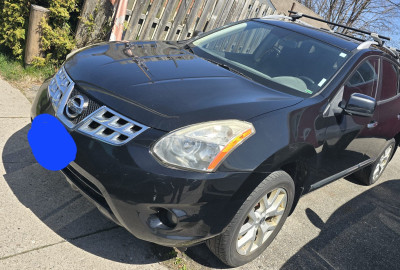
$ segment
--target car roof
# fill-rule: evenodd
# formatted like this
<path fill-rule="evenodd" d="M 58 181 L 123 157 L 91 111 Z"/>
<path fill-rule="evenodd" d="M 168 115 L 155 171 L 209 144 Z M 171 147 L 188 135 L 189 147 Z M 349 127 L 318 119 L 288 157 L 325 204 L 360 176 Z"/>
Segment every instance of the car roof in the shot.
<path fill-rule="evenodd" d="M 354 50 L 362 43 L 354 39 L 324 30 L 301 24 L 298 23 L 279 20 L 267 19 L 259 18 L 261 19 L 255 19 L 253 20 L 273 25 L 279 27 L 285 28 L 292 31 L 306 35 L 332 45 L 340 48 L 349 52 Z"/>

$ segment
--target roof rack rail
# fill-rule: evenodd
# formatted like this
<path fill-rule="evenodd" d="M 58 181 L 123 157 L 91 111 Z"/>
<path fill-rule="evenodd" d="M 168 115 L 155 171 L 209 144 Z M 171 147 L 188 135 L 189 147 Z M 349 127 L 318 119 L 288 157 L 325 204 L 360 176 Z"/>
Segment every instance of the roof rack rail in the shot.
<path fill-rule="evenodd" d="M 357 49 L 358 50 L 367 49 L 371 47 L 369 46 L 376 45 L 380 45 L 375 41 L 374 41 L 368 40 L 370 41 L 365 41 L 358 46 Z"/>
<path fill-rule="evenodd" d="M 395 58 L 400 59 L 400 50 L 393 47 L 387 47 L 388 50 L 389 48 L 389 50 L 393 55 Z"/>
<path fill-rule="evenodd" d="M 352 36 L 336 31 L 320 28 L 320 30 L 337 34 L 362 42 L 357 48 L 358 50 L 367 49 L 372 45 L 376 45 L 380 47 L 385 51 L 393 55 L 400 63 L 400 49 L 384 46 L 382 39 L 391 40 L 390 38 L 376 33 L 370 32 L 363 30 L 331 22 L 315 17 L 293 11 L 288 11 L 291 16 L 279 15 L 269 15 L 261 18 L 263 19 L 282 20 L 288 20 L 302 24 L 307 26 L 314 27 L 309 24 L 299 20 L 299 19 L 303 17 L 312 19 L 347 29 L 357 32 L 369 35 L 374 40 L 368 40 Z"/>
<path fill-rule="evenodd" d="M 342 33 L 336 31 L 334 32 L 340 35 L 345 36 L 349 38 L 354 39 L 358 41 L 363 42 L 367 41 L 368 40 L 356 37 Z"/>
<path fill-rule="evenodd" d="M 320 28 L 320 30 L 322 30 L 328 32 L 334 33 L 340 35 L 353 39 L 357 40 L 358 41 L 363 42 L 367 41 L 367 40 L 360 38 L 349 35 L 342 33 L 341 33 L 337 31 L 329 30 L 324 28 Z"/>
<path fill-rule="evenodd" d="M 299 22 L 297 23 L 302 24 L 309 27 L 313 27 L 313 26 L 307 23 L 300 20 L 294 19 L 290 16 L 280 15 L 268 15 L 260 18 L 263 19 L 267 19 L 276 20 L 280 20 L 284 19 L 289 20 L 295 22 Z"/>
<path fill-rule="evenodd" d="M 292 20 L 294 21 L 303 17 L 327 23 L 328 24 L 332 25 L 351 30 L 357 32 L 369 35 L 370 36 L 381 46 L 383 46 L 384 41 L 383 43 L 382 39 L 388 40 L 392 40 L 388 37 L 367 31 L 350 27 L 345 25 L 339 24 L 322 19 L 293 11 L 288 11 L 290 15 L 293 19 Z"/>
<path fill-rule="evenodd" d="M 380 49 L 386 52 L 391 54 L 394 57 L 399 60 L 400 60 L 400 50 L 397 49 L 393 47 L 381 46 L 380 47 Z M 357 49 L 358 50 L 367 49 L 371 47 L 369 46 L 376 45 L 380 45 L 375 41 L 374 41 L 368 40 L 370 41 L 365 41 L 358 46 Z"/>

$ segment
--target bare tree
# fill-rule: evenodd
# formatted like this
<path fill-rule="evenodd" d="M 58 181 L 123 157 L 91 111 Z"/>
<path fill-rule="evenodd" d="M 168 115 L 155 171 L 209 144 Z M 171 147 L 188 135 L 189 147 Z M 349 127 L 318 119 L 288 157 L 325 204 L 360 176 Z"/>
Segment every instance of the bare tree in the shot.
<path fill-rule="evenodd" d="M 396 40 L 391 44 L 399 42 L 400 12 L 400 0 L 297 0 L 301 3 L 323 17 L 327 20 L 332 22 L 373 32 L 391 33 Z M 338 27 L 332 27 L 337 31 L 347 34 L 355 34 L 346 29 Z M 400 44 L 395 44 L 399 47 L 400 47 Z"/>

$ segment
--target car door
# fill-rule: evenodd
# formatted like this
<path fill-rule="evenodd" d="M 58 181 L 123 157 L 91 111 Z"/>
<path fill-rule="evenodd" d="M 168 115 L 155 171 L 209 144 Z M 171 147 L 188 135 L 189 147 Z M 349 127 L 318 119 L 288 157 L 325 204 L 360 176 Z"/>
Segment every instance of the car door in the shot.
<path fill-rule="evenodd" d="M 373 135 L 375 131 L 370 131 L 374 129 L 379 117 L 379 113 L 377 110 L 372 117 L 361 116 L 346 114 L 342 108 L 348 101 L 350 97 L 353 93 L 360 93 L 375 98 L 379 84 L 379 57 L 368 57 L 358 65 L 348 79 L 332 97 L 329 104 L 323 113 L 316 122 L 320 131 L 325 127 L 324 134 L 320 135 L 324 142 L 320 151 L 316 157 L 317 159 L 313 165 L 316 169 L 310 171 L 310 188 L 314 189 L 349 173 L 349 169 L 357 168 L 358 164 L 368 164 L 370 157 L 365 153 L 370 152 L 376 152 L 382 147 L 376 144 L 380 142 Z"/>
<path fill-rule="evenodd" d="M 381 140 L 383 145 L 387 140 L 391 139 L 400 132 L 400 104 L 399 81 L 399 69 L 397 64 L 386 58 L 383 58 L 382 60 L 381 79 L 382 77 L 380 90 L 378 93 L 378 101 L 376 109 L 379 115 L 377 126 L 374 135 Z M 377 153 L 369 153 L 371 156 Z M 379 150 L 383 150 L 383 146 Z"/>

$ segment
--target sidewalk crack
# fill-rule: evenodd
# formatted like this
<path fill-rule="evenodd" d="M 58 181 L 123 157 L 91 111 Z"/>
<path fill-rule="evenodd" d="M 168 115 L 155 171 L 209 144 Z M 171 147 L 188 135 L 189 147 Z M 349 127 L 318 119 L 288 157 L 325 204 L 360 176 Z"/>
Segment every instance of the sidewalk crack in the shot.
<path fill-rule="evenodd" d="M 93 232 L 85 234 L 71 238 L 67 239 L 70 241 L 78 240 L 79 239 L 94 235 L 96 234 L 105 232 L 113 230 L 118 228 L 122 228 L 119 226 L 114 226 L 107 228 L 95 231 L 96 232 Z"/>
<path fill-rule="evenodd" d="M 54 246 L 58 244 L 69 242 L 97 234 L 113 230 L 118 228 L 122 228 L 119 226 L 114 226 L 112 227 L 103 229 L 95 231 L 96 232 L 89 233 L 75 237 L 69 238 L 65 240 L 60 241 L 55 243 L 46 245 L 31 249 L 21 252 L 3 257 L 0 257 L 0 261 L 5 260 L 10 258 L 28 253 L 39 250 L 49 247 Z"/>
<path fill-rule="evenodd" d="M 66 242 L 66 240 L 63 240 L 55 243 L 42 246 L 28 250 L 11 255 L 10 255 L 3 257 L 0 258 L 0 261 L 3 260 L 11 258 L 17 256 L 21 255 L 34 251 L 42 249 L 56 245 L 62 243 Z"/>

